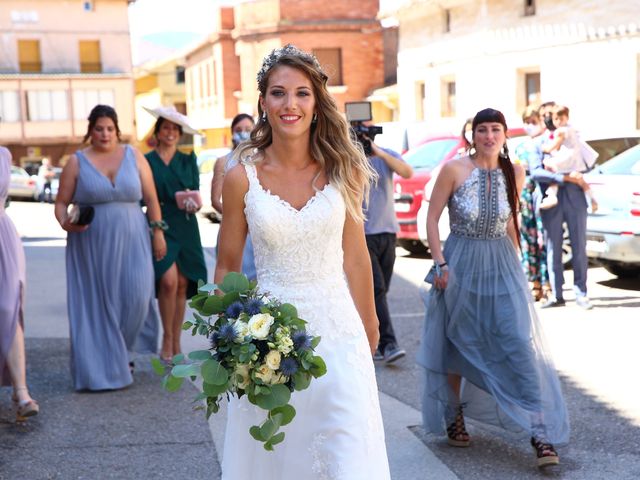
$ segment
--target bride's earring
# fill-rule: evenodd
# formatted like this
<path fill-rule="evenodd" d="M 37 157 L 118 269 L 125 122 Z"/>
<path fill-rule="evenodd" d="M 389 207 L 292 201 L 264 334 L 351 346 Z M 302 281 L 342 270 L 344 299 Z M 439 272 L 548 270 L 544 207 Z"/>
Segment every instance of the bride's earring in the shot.
<path fill-rule="evenodd" d="M 263 111 L 262 118 L 263 121 L 267 122 L 267 115 L 266 111 L 267 110 Z"/>
<path fill-rule="evenodd" d="M 317 121 L 317 113 L 314 113 L 312 119 L 312 123 L 316 123 Z"/>

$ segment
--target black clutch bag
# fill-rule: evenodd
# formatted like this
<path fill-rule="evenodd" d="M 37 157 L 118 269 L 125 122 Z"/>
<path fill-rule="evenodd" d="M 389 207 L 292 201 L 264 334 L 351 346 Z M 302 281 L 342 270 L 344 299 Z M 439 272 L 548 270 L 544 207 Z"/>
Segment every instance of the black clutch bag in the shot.
<path fill-rule="evenodd" d="M 87 225 L 91 223 L 94 217 L 95 213 L 94 207 L 90 205 L 85 205 L 81 206 L 75 205 L 72 209 L 70 213 L 71 219 L 71 223 L 82 226 Z"/>

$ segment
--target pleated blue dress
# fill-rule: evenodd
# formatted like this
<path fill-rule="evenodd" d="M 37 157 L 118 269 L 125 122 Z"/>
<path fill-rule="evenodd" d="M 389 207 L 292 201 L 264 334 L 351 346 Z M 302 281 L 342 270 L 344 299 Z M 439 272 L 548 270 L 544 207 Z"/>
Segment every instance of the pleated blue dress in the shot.
<path fill-rule="evenodd" d="M 129 146 L 125 146 L 123 159 L 113 183 L 93 166 L 81 150 L 77 152 L 79 171 L 73 202 L 80 205 L 93 205 L 95 216 L 87 231 L 68 234 L 66 253 L 67 295 L 71 345 L 71 370 L 74 388 L 78 390 L 95 390 L 120 389 L 134 382 L 129 367 L 131 352 L 157 353 L 159 319 L 154 293 L 154 272 L 152 263 L 151 240 L 146 218 L 141 209 L 142 189 L 134 152 Z"/>
<path fill-rule="evenodd" d="M 458 401 L 447 382 L 447 373 L 459 374 L 463 378 L 460 399 L 466 417 L 509 430 L 542 437 L 555 444 L 565 444 L 569 438 L 569 420 L 558 377 L 534 308 L 534 303 L 515 248 L 507 233 L 507 225 L 511 215 L 504 176 L 501 170 L 484 170 L 476 168 L 450 198 L 448 203 L 451 233 L 446 241 L 443 253 L 449 268 L 449 280 L 445 290 L 430 289 L 425 296 L 426 314 L 423 334 L 417 360 L 425 369 L 425 386 L 423 398 L 423 420 L 426 431 L 443 434 L 447 425 L 453 421 Z"/>

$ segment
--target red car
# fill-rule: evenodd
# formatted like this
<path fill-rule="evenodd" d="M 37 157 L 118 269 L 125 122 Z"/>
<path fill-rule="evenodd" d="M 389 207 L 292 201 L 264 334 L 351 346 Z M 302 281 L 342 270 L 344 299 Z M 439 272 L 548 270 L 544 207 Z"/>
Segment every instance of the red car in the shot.
<path fill-rule="evenodd" d="M 448 161 L 455 156 L 463 145 L 459 136 L 446 134 L 427 138 L 422 143 L 406 152 L 402 157 L 414 170 L 413 177 L 406 179 L 394 174 L 394 189 L 395 209 L 400 228 L 397 237 L 400 246 L 412 253 L 422 253 L 426 251 L 425 247 L 420 241 L 417 226 L 417 214 L 422 202 L 424 187 L 431 177 L 432 171 L 442 162 Z"/>

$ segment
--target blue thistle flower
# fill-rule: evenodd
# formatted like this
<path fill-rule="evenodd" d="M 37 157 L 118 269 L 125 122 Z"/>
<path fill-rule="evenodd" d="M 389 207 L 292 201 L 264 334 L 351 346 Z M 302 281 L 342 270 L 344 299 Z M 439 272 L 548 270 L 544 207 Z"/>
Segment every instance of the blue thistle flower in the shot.
<path fill-rule="evenodd" d="M 220 340 L 220 336 L 218 332 L 216 331 L 217 332 L 213 332 L 209 338 L 211 347 L 212 349 L 216 349 L 219 341 Z"/>
<path fill-rule="evenodd" d="M 282 360 L 280 364 L 280 370 L 284 376 L 293 376 L 297 372 L 299 368 L 298 363 L 294 358 L 288 357 Z"/>
<path fill-rule="evenodd" d="M 311 337 L 304 331 L 298 331 L 292 334 L 292 338 L 295 350 L 307 350 L 311 348 Z"/>
<path fill-rule="evenodd" d="M 226 312 L 225 312 L 228 318 L 238 318 L 239 316 L 243 311 L 243 305 L 240 301 L 236 301 L 227 307 Z"/>
<path fill-rule="evenodd" d="M 228 342 L 233 342 L 236 337 L 236 332 L 232 324 L 227 323 L 221 326 L 218 333 L 221 340 Z"/>
<path fill-rule="evenodd" d="M 255 299 L 250 299 L 246 304 L 244 310 L 248 315 L 255 315 L 260 313 L 261 309 L 264 305 L 264 304 L 260 299 L 254 298 Z"/>

